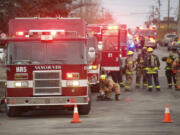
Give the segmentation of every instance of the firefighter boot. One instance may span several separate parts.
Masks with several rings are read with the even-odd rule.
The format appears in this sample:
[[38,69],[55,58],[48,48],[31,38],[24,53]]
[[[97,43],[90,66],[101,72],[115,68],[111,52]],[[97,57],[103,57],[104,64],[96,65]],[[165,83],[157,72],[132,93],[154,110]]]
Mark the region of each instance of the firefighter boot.
[[123,88],[124,87],[123,82],[120,82],[120,87]]
[[119,97],[120,94],[116,94],[115,96],[115,100],[118,101],[120,100]]
[[160,91],[160,86],[158,84],[156,87],[157,92],[158,91]]
[[151,93],[152,89],[153,88],[148,88],[148,92],[149,90]]
[[105,95],[99,94],[97,96],[97,101],[103,101],[105,97]]

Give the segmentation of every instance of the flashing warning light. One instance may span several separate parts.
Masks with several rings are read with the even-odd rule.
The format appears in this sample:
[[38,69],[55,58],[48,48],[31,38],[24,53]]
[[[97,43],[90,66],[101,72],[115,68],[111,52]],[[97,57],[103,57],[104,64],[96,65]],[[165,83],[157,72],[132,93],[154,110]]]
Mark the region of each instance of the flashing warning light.
[[94,70],[95,70],[99,67],[97,65],[93,65],[92,68]]
[[145,28],[141,26],[142,27],[138,27],[142,30]]
[[136,27],[137,30],[141,29],[139,28],[141,27]]
[[154,42],[155,42],[155,39],[153,37],[149,37],[149,41]]
[[67,73],[67,78],[73,78],[73,74],[71,73]]
[[156,30],[156,28],[155,27],[151,27],[151,30]]
[[111,30],[115,30],[119,28],[119,26],[115,25],[112,25],[108,26],[108,29]]
[[131,43],[129,47],[132,48],[134,48],[134,43]]
[[108,29],[111,30],[114,28],[112,26],[108,26]]
[[68,79],[79,79],[79,73],[68,73],[66,74],[67,78]]
[[51,31],[51,35],[54,36],[56,36],[57,32],[55,31]]
[[138,43],[139,41],[139,37],[137,37],[135,38]]
[[97,70],[98,68],[98,66],[96,65],[91,65],[90,67],[89,65],[89,70]]
[[24,32],[20,31],[15,33],[17,34],[15,35],[19,36],[23,36],[24,34]]

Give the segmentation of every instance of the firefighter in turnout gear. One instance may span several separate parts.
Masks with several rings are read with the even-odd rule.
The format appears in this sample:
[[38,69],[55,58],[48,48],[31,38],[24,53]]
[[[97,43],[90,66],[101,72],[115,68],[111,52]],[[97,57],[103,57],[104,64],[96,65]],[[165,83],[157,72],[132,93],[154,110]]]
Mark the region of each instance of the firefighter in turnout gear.
[[153,86],[152,85],[152,81],[154,78],[154,81],[156,88],[157,91],[160,91],[160,86],[158,78],[158,70],[160,69],[160,65],[159,58],[155,55],[153,54],[153,50],[152,48],[148,48],[147,50],[148,54],[146,58],[145,59],[145,63],[147,72],[148,80],[148,90],[151,91],[152,91]]
[[179,49],[177,53],[178,55],[178,56],[174,61],[172,67],[173,73],[175,74],[176,84],[176,90],[180,90],[180,51]]
[[123,80],[123,60],[124,59],[120,58],[120,70],[118,75],[118,79],[120,86],[120,87],[124,87]]
[[147,77],[145,69],[145,60],[147,48],[145,47],[143,47],[142,52],[142,53],[138,55],[136,59],[136,64],[135,62],[136,66],[136,87],[139,88],[140,86],[141,79],[143,79],[143,87],[147,87]]
[[132,51],[128,51],[128,54],[126,55],[128,55],[125,61],[125,74],[126,78],[125,87],[125,91],[130,91],[131,83],[132,85],[133,75],[133,69],[134,65],[133,58],[133,52]]
[[174,55],[172,50],[170,50],[169,55],[168,57],[164,57],[163,56],[162,61],[166,62],[165,72],[167,79],[169,89],[170,88],[172,88],[174,82],[174,86],[176,86],[175,74],[174,74],[172,69],[173,61],[176,59]]
[[101,75],[100,80],[101,78],[100,92],[97,98],[98,98],[98,100],[112,101],[112,92],[115,91],[115,100],[118,101],[119,99],[120,92],[120,88],[119,84],[114,82],[111,77],[104,74],[105,75]]

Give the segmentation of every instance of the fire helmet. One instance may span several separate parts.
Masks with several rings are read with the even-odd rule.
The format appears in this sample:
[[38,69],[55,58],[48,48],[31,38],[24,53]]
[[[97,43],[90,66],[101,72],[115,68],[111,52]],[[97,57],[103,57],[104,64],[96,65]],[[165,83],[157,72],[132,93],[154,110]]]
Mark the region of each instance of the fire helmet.
[[126,55],[133,55],[134,52],[132,51],[128,51],[128,54]]
[[153,48],[149,47],[147,50],[147,52],[153,52]]

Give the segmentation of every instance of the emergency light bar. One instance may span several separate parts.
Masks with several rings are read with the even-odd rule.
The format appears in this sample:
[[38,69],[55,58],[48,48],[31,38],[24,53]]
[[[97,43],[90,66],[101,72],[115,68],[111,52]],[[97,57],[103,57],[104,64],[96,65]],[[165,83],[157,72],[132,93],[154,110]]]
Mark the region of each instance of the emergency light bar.
[[59,32],[66,32],[63,30],[29,30],[29,33],[36,33],[34,32],[39,33],[48,32],[52,33]]
[[53,40],[53,38],[73,38],[71,37],[77,38],[77,33],[76,31],[72,31],[58,30],[52,29],[54,30],[36,30],[22,31],[18,31],[16,32],[16,36],[13,35],[12,37],[26,38],[30,38],[34,37],[37,38],[41,38],[41,40]]
[[119,26],[115,25],[109,25],[108,28],[110,30],[115,30],[119,29]]

